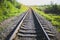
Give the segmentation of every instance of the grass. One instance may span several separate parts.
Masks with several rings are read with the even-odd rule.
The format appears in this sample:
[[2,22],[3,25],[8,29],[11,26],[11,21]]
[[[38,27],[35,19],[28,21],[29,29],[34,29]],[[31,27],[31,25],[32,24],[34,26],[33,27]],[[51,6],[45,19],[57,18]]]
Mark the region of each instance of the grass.
[[[21,12],[24,12],[28,10],[28,6],[27,8],[26,6],[21,4],[17,2],[16,1],[16,0],[11,1],[9,0],[2,0],[4,1],[0,1],[0,24],[5,20],[14,16],[19,16],[19,15],[23,13]],[[0,31],[1,31],[6,27],[2,26],[4,27],[0,26]]]
[[23,5],[22,5],[20,9],[19,9],[17,13],[10,14],[16,16],[17,16],[28,10],[28,7],[27,7]]
[[[8,9],[5,8],[2,9],[2,8],[0,8],[0,22],[1,22],[6,19],[13,16],[17,16],[20,15],[23,12],[27,11],[28,9],[26,6],[22,5],[20,9],[16,9],[17,8],[9,9],[9,10],[11,10],[11,11],[8,11]],[[3,12],[5,13],[4,15]],[[4,12],[6,10],[6,12]],[[7,13],[7,15],[5,15]],[[24,7],[24,8],[23,8]],[[4,10],[5,9],[5,10]]]
[[[23,5],[22,5],[20,9],[12,9],[12,10],[9,14],[5,15],[2,14],[3,10],[2,11],[0,7],[0,23],[5,20],[9,18],[14,16],[18,16],[24,12],[28,10],[28,7],[27,7]],[[3,31],[5,27],[1,27],[0,25],[0,31]]]
[[32,7],[34,10],[44,17],[51,22],[53,26],[55,26],[58,32],[60,32],[60,15],[54,14],[49,14],[45,13],[42,11],[36,9],[36,7]]

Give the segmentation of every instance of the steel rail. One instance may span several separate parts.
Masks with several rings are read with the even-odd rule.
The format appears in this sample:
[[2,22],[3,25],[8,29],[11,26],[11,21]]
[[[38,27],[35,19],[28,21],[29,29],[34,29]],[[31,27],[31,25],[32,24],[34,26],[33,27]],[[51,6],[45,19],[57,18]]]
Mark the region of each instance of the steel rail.
[[16,37],[16,33],[17,33],[22,23],[26,16],[27,16],[28,12],[27,12],[22,19],[20,23],[19,23],[14,31],[10,37],[10,38],[5,39],[7,40],[12,40]]
[[[34,13],[34,14],[38,21],[44,33],[48,40],[50,40],[50,39],[43,27],[41,23],[36,15],[36,13]],[[32,11],[33,11],[33,10],[32,9]]]
[[[16,34],[19,32],[17,31],[21,29],[18,29],[22,26],[21,25],[28,14],[29,12],[28,10],[27,12],[24,16],[21,21],[17,26],[13,33],[12,34],[9,38],[6,39],[9,40],[14,40],[16,36]],[[39,20],[39,19],[34,11],[31,9],[31,12],[34,14],[31,14],[35,17],[39,24],[37,25],[40,25],[42,31],[46,39],[46,40],[50,40],[49,36],[48,35],[44,29],[40,21]]]

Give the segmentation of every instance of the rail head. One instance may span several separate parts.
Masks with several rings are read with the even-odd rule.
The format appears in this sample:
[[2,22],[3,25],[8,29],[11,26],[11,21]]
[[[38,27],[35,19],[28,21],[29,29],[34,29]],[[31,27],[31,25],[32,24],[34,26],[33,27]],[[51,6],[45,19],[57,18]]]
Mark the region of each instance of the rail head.
[[36,15],[35,11],[34,14],[36,17],[42,29],[48,40],[50,40],[49,36],[48,36],[43,27],[41,23]]

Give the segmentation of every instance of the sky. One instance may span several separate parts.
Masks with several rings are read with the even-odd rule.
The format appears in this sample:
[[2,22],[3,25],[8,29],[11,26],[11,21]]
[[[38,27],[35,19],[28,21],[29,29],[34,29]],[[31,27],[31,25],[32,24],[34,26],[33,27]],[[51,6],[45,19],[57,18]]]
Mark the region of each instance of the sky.
[[26,5],[42,5],[47,4],[45,5],[50,4],[51,4],[51,1],[54,3],[60,4],[60,0],[17,0],[18,2],[23,4]]

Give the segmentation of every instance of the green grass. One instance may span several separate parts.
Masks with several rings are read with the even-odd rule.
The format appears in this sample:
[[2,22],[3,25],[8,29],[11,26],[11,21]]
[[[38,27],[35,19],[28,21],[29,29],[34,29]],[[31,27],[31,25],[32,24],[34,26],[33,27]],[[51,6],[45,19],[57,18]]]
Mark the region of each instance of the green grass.
[[[15,1],[17,0],[10,1],[12,0],[2,0],[4,1],[0,1],[0,23],[9,18],[13,17],[14,16],[18,16],[24,12],[28,10],[28,9],[29,8],[24,5],[20,4],[17,2]],[[0,27],[0,31],[4,29],[4,27]]]
[[20,9],[19,8],[18,12],[11,14],[13,16],[17,16],[28,10],[28,7],[27,7],[23,5],[22,5]]
[[[15,9],[11,9],[11,11],[6,14],[8,15],[3,15],[3,10],[4,9],[0,8],[0,23],[5,20],[14,16],[18,16],[24,12],[28,10],[28,7],[27,7],[23,5],[22,4],[20,9],[13,8]],[[0,31],[3,31],[4,29],[4,27],[0,27]],[[5,9],[6,9],[6,8],[5,7]],[[7,11],[8,11],[8,10],[7,9]]]
[[[10,15],[4,16],[4,15],[0,13],[0,22],[1,22],[9,18],[14,16],[18,16],[24,12],[28,10],[28,7],[27,7],[23,5],[20,7],[22,8],[17,11],[19,12],[8,14]],[[0,31],[3,31],[5,28],[6,27],[0,27]],[[24,7],[24,8],[23,9],[23,7]],[[1,11],[0,10],[0,12],[1,12]]]
[[42,11],[37,10],[36,7],[32,7],[34,10],[44,17],[51,22],[53,26],[55,26],[58,32],[60,32],[60,15],[53,14],[49,14],[45,13]]
[[[28,8],[26,6],[22,5],[20,9],[17,9],[17,8],[12,8],[12,9],[9,9],[9,12],[8,9],[6,9],[5,7],[2,9],[2,8],[0,8],[0,22],[2,22],[4,20],[10,17],[9,17],[16,16],[20,15],[22,12],[24,12],[28,10]],[[6,13],[4,14],[4,13]],[[7,14],[5,15],[5,14]],[[11,11],[10,11],[11,10]]]
[[10,17],[20,15],[20,14],[28,9],[27,7],[23,5],[18,3],[18,2],[15,1],[17,0],[13,0],[12,2],[8,0],[3,0],[2,2],[1,0],[0,7],[0,22],[1,22],[6,19]]

